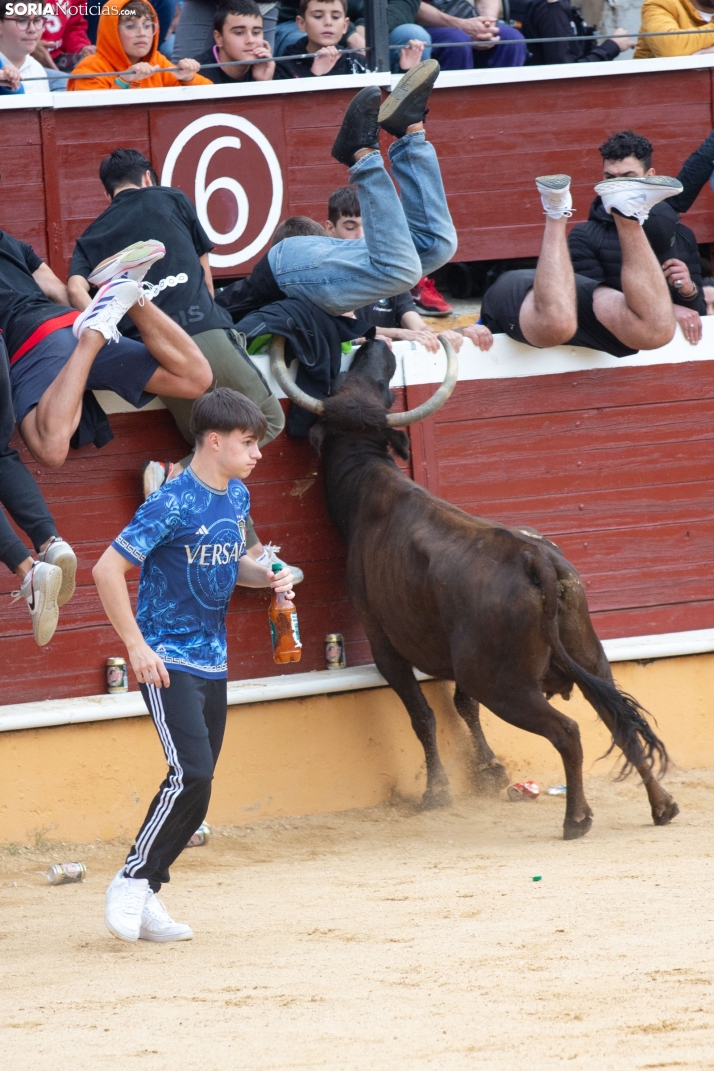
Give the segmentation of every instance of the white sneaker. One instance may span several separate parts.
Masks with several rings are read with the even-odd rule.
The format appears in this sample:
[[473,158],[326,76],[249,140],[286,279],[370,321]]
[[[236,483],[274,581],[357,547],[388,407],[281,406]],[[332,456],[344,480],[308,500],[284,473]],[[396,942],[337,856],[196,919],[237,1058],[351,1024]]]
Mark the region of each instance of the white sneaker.
[[165,256],[165,246],[157,240],[149,240],[134,243],[116,254],[105,259],[99,263],[88,277],[88,281],[93,285],[100,286],[108,282],[114,278],[122,275],[137,282],[141,282],[153,264]]
[[126,941],[134,941],[138,940],[142,923],[142,914],[146,900],[151,891],[147,879],[127,879],[124,875],[122,867],[109,885],[106,893],[105,922],[108,929],[117,937]]
[[17,591],[12,592],[13,602],[25,598],[31,616],[34,638],[39,647],[45,646],[52,638],[57,627],[59,612],[58,597],[63,581],[62,569],[53,564],[35,561]]
[[683,191],[683,185],[675,178],[654,175],[630,178],[615,178],[602,181],[594,187],[595,191],[602,199],[603,206],[610,215],[614,210],[624,217],[637,219],[642,226],[647,219],[650,211],[654,205]]
[[556,220],[572,216],[572,197],[570,191],[570,176],[561,174],[536,177],[535,183],[540,195],[545,214],[551,219]]
[[61,569],[62,573],[62,583],[57,600],[58,606],[61,607],[67,603],[75,591],[76,581],[77,558],[71,546],[59,537],[53,537],[52,541],[45,550],[39,553],[40,562],[46,562]]
[[90,329],[100,332],[107,341],[119,341],[118,323],[128,311],[141,297],[140,287],[135,281],[124,277],[119,277],[102,286],[90,304],[73,323],[73,334],[78,340],[86,330]]
[[189,925],[178,923],[171,919],[163,903],[151,889],[144,904],[139,935],[139,939],[155,942],[164,942],[188,940],[192,939],[193,933]]
[[174,469],[174,463],[167,461],[162,462],[154,461],[148,461],[143,463],[142,474],[143,490],[145,499],[165,484],[169,480]]
[[255,559],[258,564],[263,565],[267,568],[270,568],[272,564],[277,563],[291,571],[293,575],[293,584],[296,585],[302,582],[304,578],[304,573],[299,567],[285,563],[282,559],[278,557],[281,547],[268,543],[264,548],[262,553],[259,558]]

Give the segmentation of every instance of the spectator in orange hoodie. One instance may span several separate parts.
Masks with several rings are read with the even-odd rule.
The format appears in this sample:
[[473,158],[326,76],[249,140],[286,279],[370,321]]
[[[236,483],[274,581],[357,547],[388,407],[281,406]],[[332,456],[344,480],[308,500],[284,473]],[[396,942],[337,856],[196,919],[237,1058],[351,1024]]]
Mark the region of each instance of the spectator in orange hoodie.
[[[198,74],[199,65],[194,59],[182,59],[175,66],[158,51],[158,21],[153,7],[145,0],[125,0],[113,10],[117,13],[102,15],[99,20],[96,53],[84,58],[74,70],[74,74],[91,74],[96,72],[96,78],[69,79],[67,90],[125,89],[169,87],[181,85],[212,85],[210,81]],[[178,71],[166,70],[173,66],[179,67]],[[101,72],[125,72],[106,75]]]

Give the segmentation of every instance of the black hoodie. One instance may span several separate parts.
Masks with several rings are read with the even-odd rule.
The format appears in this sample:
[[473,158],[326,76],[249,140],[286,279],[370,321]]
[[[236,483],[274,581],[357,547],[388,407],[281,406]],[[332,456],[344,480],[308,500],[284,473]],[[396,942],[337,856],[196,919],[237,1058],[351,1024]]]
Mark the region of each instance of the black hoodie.
[[[571,259],[576,273],[598,281],[621,292],[622,253],[615,222],[603,207],[601,198],[597,197],[591,204],[588,221],[574,226],[568,237]],[[699,288],[695,299],[686,300],[676,289],[669,287],[673,303],[694,309],[702,315],[706,314],[698,246],[693,232],[681,222],[680,217],[668,203],[662,202],[654,206],[643,228],[660,264],[673,257],[687,264],[693,283]]]

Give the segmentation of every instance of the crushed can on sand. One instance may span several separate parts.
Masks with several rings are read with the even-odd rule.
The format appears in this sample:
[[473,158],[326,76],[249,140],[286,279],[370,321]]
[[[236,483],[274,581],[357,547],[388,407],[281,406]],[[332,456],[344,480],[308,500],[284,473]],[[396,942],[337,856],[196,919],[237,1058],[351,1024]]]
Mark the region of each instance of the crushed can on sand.
[[539,787],[537,783],[533,781],[528,780],[510,785],[507,790],[507,796],[509,800],[513,802],[535,800],[539,797]]
[[564,784],[557,785],[551,786],[547,788],[547,794],[551,796],[567,796],[567,786]]
[[208,823],[204,822],[191,837],[186,847],[204,846],[210,840],[211,832]]
[[87,870],[86,865],[81,862],[70,862],[52,865],[46,874],[48,882],[52,885],[57,885],[81,882],[86,878]]

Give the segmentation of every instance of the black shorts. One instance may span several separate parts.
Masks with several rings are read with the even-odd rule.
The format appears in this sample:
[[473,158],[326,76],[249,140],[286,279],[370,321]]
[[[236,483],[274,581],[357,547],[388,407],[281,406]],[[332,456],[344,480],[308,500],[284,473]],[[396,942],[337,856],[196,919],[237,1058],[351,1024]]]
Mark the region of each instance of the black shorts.
[[[108,342],[102,347],[94,361],[86,385],[86,390],[111,390],[137,408],[142,408],[156,396],[143,390],[160,365],[142,343],[120,336],[120,343]],[[30,410],[37,406],[42,396],[66,365],[77,344],[70,326],[51,333],[9,367],[15,417],[18,426]]]
[[[530,345],[521,331],[519,320],[520,309],[528,292],[533,288],[535,268],[504,272],[486,292],[482,302],[481,321],[494,333],[504,333],[515,340]],[[564,344],[584,347],[608,353],[619,358],[633,355],[640,351],[628,348],[597,319],[593,306],[593,295],[596,288],[602,284],[581,275],[575,274],[576,285],[578,328],[574,336]]]

